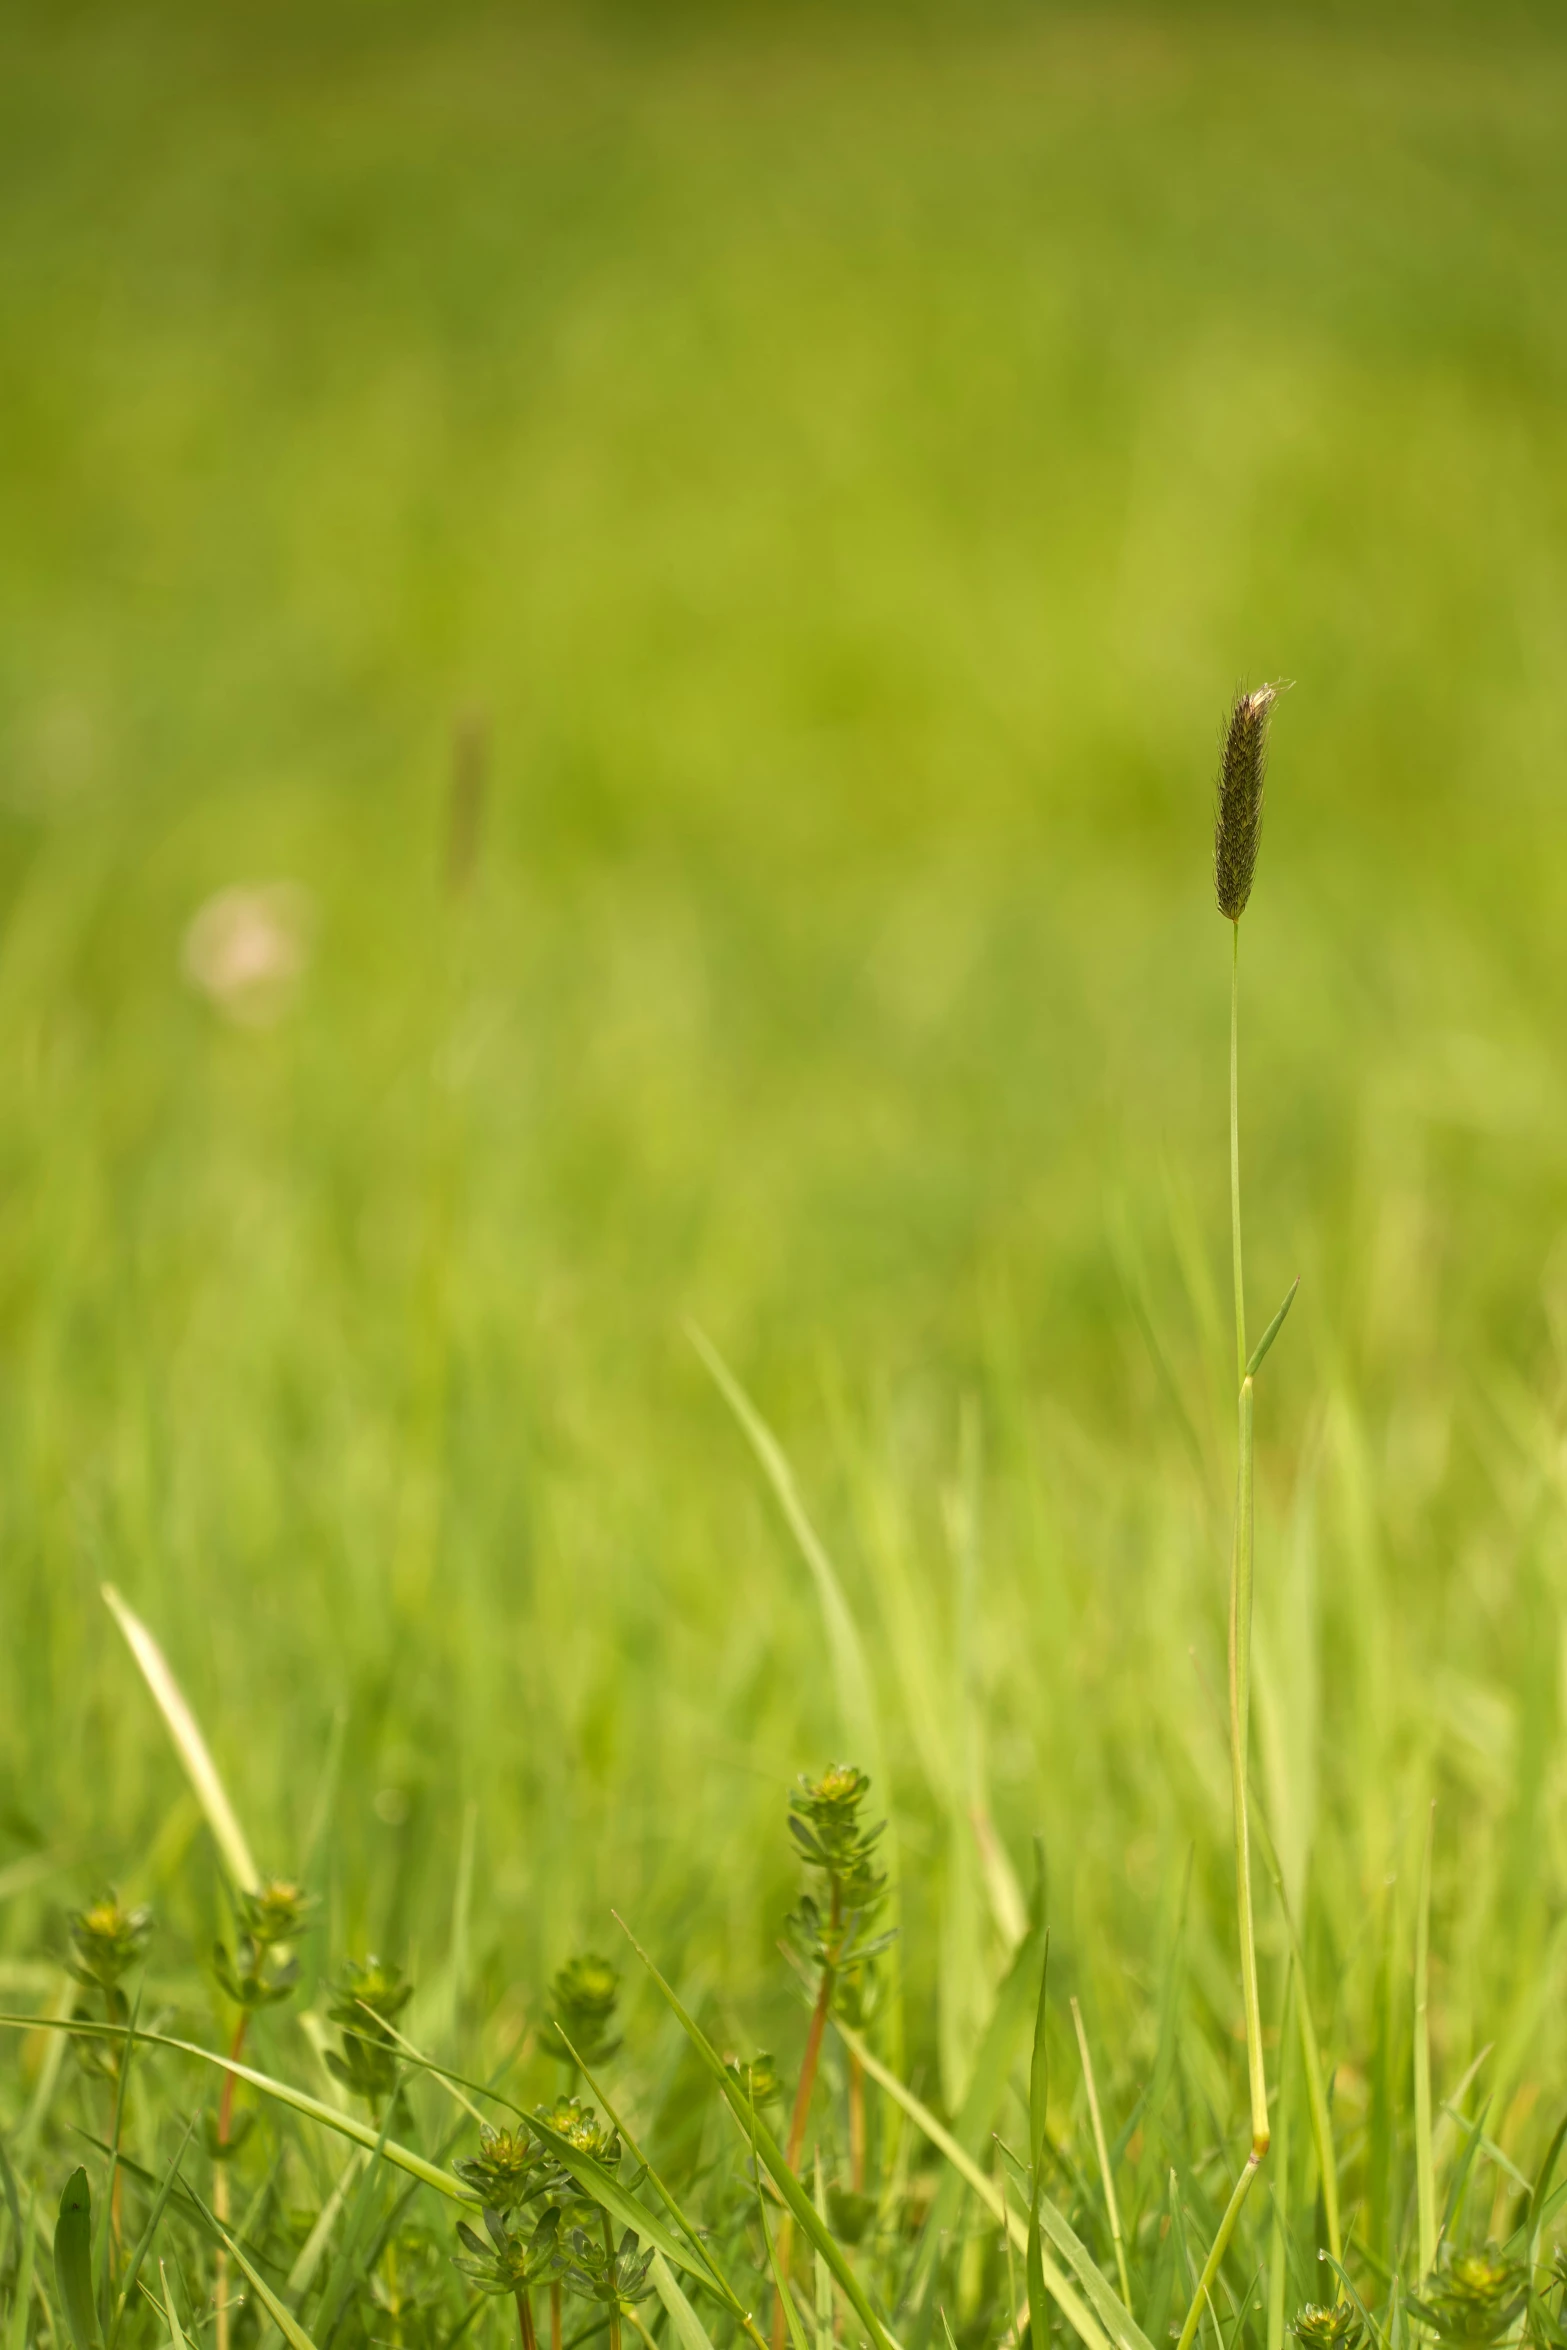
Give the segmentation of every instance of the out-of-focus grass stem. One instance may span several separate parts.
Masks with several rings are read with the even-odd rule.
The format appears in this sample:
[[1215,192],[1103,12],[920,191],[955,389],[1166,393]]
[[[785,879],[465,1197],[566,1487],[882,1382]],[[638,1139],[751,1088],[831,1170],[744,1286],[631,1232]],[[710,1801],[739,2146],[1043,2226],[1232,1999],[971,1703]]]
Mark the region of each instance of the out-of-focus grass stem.
[[1414,1983],[1414,2030],[1413,2039],[1415,2152],[1417,2191],[1419,2281],[1423,2284],[1436,2264],[1437,2228],[1431,2092],[1429,2009],[1429,1919],[1435,1812],[1434,1801],[1430,1808],[1422,1851],[1417,1901]]
[[1131,2292],[1113,2171],[1105,2135],[1090,2052],[1078,2000],[1074,1994],[1070,2003],[1079,2046],[1093,2134],[1102,2179],[1122,2301],[1131,2310]]

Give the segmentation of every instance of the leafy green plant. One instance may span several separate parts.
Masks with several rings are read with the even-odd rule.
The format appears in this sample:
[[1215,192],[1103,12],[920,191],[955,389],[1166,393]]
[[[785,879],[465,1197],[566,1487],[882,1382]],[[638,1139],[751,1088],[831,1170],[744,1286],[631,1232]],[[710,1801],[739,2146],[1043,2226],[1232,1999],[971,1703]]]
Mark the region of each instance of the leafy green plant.
[[608,1960],[591,1952],[570,1957],[555,1975],[550,1986],[551,2021],[545,2028],[544,2040],[574,2075],[581,2063],[596,2066],[610,2060],[620,2046],[616,2025],[620,1977]]
[[402,2014],[414,1992],[401,1967],[372,1954],[363,1960],[345,1961],[328,2008],[329,2019],[339,2027],[340,2047],[326,2052],[326,2063],[336,2079],[377,2113],[397,2093],[401,2076],[397,2041],[389,2027]]

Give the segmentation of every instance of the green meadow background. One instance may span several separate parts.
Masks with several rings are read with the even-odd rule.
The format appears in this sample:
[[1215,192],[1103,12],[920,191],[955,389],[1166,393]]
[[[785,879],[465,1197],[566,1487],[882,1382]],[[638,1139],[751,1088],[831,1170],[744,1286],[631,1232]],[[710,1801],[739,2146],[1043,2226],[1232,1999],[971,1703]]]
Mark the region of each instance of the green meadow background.
[[[1351,2155],[1362,2042],[1404,2064],[1413,1852],[1436,1796],[1435,2025],[1443,2081],[1494,2041],[1501,2132],[1563,2063],[1567,1422],[1567,49],[1556,14],[892,10],[157,9],[8,11],[0,123],[0,1963],[14,1992],[47,1988],[67,1904],[109,1881],[158,1910],[154,1973],[191,1980],[217,1914],[214,1863],[167,1740],[97,1592],[114,1581],[164,1641],[265,1866],[307,1869],[329,1898],[321,1946],[404,1957],[449,2021],[523,2009],[572,1947],[613,1944],[612,1903],[752,2036],[789,2049],[800,2032],[773,1939],[793,1893],[786,1788],[854,1735],[802,1553],[689,1331],[706,1333],[778,1436],[861,1629],[905,1875],[910,2054],[932,2096],[957,2097],[999,1957],[1009,1869],[1026,1890],[1042,1836],[1059,1987],[1081,1993],[1121,2107],[1152,2043],[1154,1970],[1186,1891],[1190,1996],[1233,2057],[1239,2027],[1221,1691],[1232,1449],[1225,1116],[1228,936],[1210,901],[1210,795],[1219,725],[1235,685],[1282,676],[1264,856],[1242,935],[1243,1139],[1252,1324],[1303,1279],[1260,1391],[1258,1787],[1304,1910]],[[215,890],[281,880],[309,893],[310,967],[271,1025],[235,1022],[183,976],[186,925]],[[452,880],[454,745],[488,746],[472,874]]]

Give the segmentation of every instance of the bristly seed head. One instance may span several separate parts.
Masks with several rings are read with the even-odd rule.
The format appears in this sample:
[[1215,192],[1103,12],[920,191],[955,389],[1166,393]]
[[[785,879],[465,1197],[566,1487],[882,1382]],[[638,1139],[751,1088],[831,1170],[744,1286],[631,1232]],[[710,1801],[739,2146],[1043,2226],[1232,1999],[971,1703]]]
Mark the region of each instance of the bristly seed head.
[[1261,836],[1270,713],[1280,688],[1272,683],[1236,697],[1225,731],[1216,796],[1214,866],[1216,900],[1221,914],[1237,923],[1252,891]]

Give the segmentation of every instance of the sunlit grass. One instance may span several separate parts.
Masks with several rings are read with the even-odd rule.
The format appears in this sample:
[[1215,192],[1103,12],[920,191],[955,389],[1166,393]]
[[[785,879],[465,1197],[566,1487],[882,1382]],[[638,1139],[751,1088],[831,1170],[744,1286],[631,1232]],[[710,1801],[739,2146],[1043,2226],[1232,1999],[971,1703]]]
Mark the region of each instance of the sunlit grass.
[[[1390,2272],[1526,2231],[1540,2271],[1555,2251],[1523,2204],[1567,2095],[1561,2012],[1564,69],[1524,22],[1410,32],[1167,16],[976,25],[517,25],[496,17],[196,25],[175,13],[21,17],[0,84],[0,1983],[5,2005],[59,2021],[73,1912],[152,1909],[129,1995],[164,2039],[234,2046],[233,1841],[206,1814],[98,1590],[152,1626],[208,1744],[254,1864],[313,1895],[289,2000],[246,2024],[248,2063],[338,2124],[237,2091],[250,2132],[225,2165],[218,2069],[167,2047],[89,2078],[43,2029],[0,2059],[2,2126],[35,2279],[12,2350],[70,2323],[50,2264],[60,2193],[79,2160],[92,2192],[97,2323],[107,2325],[182,2135],[199,2118],[127,2304],[132,2339],[213,2345],[223,2225],[318,2347],[443,2345],[466,2319],[450,2213],[419,2172],[370,2160],[384,2122],[326,2063],[408,2066],[406,2147],[454,2188],[475,2122],[408,2049],[525,2109],[584,2089],[539,2039],[550,1984],[572,1953],[613,1951],[623,2045],[602,2088],[682,2210],[714,2231],[742,2312],[691,2288],[712,2331],[775,2303],[744,2130],[609,1916],[619,1910],[719,2058],[796,2094],[812,1995],[775,1946],[801,1894],[784,1823],[795,1774],[846,1756],[868,1769],[901,1931],[864,2045],[864,2187],[877,2207],[858,2248],[852,2043],[825,2028],[820,2200],[879,2322],[922,2349],[996,2342],[1028,2301],[1030,2035],[1046,1924],[1051,2208],[1039,2255],[1091,2315],[1101,2286],[1161,2346],[1190,2305],[1246,2144],[1247,2070],[1231,1856],[1223,1612],[1235,1489],[1226,1296],[1226,974],[1205,863],[1215,719],[1239,678],[1296,678],[1254,915],[1247,915],[1247,1277],[1265,1311],[1302,1274],[1258,1426],[1251,1785],[1261,2049],[1272,2147],[1243,2216],[1214,2322],[1268,2347],[1305,2300],[1334,2305],[1333,2244],[1384,2319]],[[377,1955],[415,1986],[356,2061],[344,1962]],[[790,2212],[808,2337],[847,2306],[802,2210]]]

